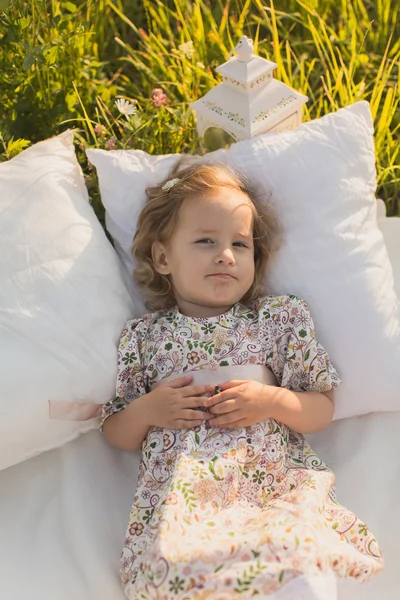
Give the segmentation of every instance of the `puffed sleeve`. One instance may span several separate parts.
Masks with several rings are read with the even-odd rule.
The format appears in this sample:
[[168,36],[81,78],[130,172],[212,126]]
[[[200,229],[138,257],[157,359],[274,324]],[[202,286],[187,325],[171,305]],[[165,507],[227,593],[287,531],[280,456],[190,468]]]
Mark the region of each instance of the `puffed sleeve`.
[[141,346],[143,338],[143,331],[144,321],[140,318],[128,321],[121,335],[118,351],[116,392],[115,398],[103,405],[101,414],[100,431],[103,432],[103,426],[106,419],[113,414],[122,410],[132,401],[142,395],[147,393],[141,358]]
[[272,321],[272,329],[273,347],[269,356],[270,366],[281,385],[293,391],[309,391],[326,392],[339,385],[341,381],[324,348],[316,339],[313,321],[307,303],[298,297],[290,295],[277,298],[275,317]]

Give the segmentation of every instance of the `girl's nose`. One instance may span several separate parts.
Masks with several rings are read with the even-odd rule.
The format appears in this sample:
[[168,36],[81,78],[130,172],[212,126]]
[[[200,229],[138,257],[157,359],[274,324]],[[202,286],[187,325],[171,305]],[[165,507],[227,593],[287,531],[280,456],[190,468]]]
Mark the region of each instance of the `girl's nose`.
[[230,247],[224,249],[219,252],[217,258],[216,262],[224,264],[235,264],[235,258],[232,250]]

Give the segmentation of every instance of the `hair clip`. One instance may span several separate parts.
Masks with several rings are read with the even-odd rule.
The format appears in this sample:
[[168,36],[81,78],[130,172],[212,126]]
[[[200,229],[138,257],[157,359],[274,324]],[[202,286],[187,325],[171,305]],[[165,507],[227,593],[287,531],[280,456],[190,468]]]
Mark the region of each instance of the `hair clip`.
[[165,183],[162,187],[162,190],[166,191],[170,191],[173,186],[181,180],[178,178],[173,178]]

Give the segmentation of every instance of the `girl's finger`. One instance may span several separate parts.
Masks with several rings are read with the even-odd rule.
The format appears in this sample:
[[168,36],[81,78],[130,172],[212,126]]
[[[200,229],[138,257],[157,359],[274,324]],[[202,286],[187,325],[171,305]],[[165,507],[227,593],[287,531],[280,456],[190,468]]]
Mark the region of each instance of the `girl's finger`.
[[219,385],[219,387],[221,390],[225,390],[233,388],[245,383],[245,381],[241,380],[230,380]]
[[237,410],[236,402],[235,399],[230,399],[218,404],[212,408],[211,413],[215,415],[216,414],[224,414],[232,412],[236,410]]
[[188,375],[183,377],[182,377],[163,383],[161,381],[159,385],[161,385],[173,388],[180,388],[186,386],[190,385],[189,384],[192,380],[192,376]]
[[208,420],[214,417],[213,413],[208,412],[198,411],[190,409],[184,409],[179,415],[182,419],[187,420]]
[[187,409],[204,407],[204,408],[208,407],[206,404],[207,397],[185,397],[181,399],[180,404],[181,402],[181,407]]
[[202,396],[205,394],[212,392],[215,388],[215,386],[209,385],[198,385],[194,386],[187,386],[182,392],[182,396],[185,398],[196,396]]
[[226,390],[204,400],[204,406],[209,408],[217,405],[228,400],[230,400],[236,397],[235,393],[229,390]]
[[235,410],[227,414],[222,415],[208,421],[212,427],[216,426],[228,426],[233,427],[233,424],[239,422],[241,418],[241,414],[239,410]]

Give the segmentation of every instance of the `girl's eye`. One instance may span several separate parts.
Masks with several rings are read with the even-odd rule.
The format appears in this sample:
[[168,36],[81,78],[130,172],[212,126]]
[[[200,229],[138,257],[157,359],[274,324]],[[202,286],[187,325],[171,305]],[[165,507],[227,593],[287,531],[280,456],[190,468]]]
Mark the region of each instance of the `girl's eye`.
[[[211,244],[215,242],[209,238],[202,238],[204,239],[197,240],[196,243],[199,244]],[[234,241],[233,246],[243,247],[244,248],[248,248],[248,246],[246,243],[240,242],[235,242]]]

